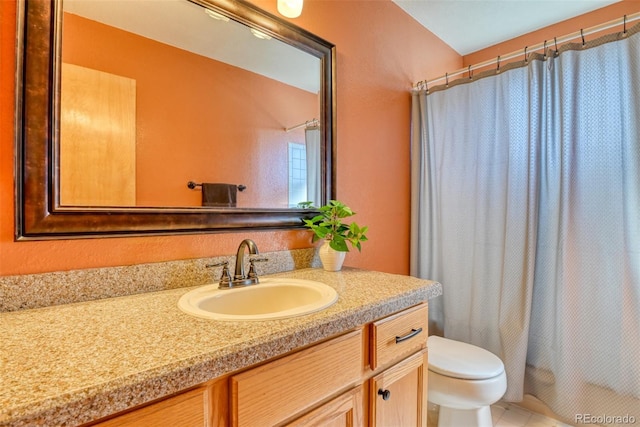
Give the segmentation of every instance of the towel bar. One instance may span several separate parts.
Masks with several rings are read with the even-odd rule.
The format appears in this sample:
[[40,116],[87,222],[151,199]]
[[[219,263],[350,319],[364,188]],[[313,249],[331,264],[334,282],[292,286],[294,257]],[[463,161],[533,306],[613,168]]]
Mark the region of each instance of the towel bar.
[[[202,183],[196,183],[193,181],[189,181],[187,184],[188,188],[193,189],[194,189],[197,187],[201,187],[202,185]],[[237,187],[239,191],[243,191],[247,188],[245,185],[241,184],[240,183]]]

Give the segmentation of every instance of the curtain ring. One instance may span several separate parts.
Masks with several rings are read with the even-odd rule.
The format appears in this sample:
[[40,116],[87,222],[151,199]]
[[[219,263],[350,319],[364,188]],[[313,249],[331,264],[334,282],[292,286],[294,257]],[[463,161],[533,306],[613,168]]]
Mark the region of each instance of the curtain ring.
[[528,63],[528,59],[527,52],[528,46],[525,46],[524,51],[524,58],[525,64]]
[[557,43],[557,37],[554,37],[555,51],[555,56],[557,57],[559,55],[559,51]]
[[585,38],[584,36],[583,29],[580,29],[580,32],[582,40],[582,46],[586,45],[585,44]]
[[627,24],[627,17],[626,13],[623,17],[623,34],[626,35],[627,33],[626,22]]
[[497,59],[497,64],[496,73],[499,73],[500,71],[500,64],[501,56],[498,56]]
[[446,83],[446,87],[450,86],[449,85],[449,82],[448,73],[445,74]]
[[471,66],[472,65],[469,65],[468,70],[469,79],[472,80],[473,76],[473,72]]
[[546,61],[547,55],[547,40],[545,40],[543,46],[543,57]]
[[424,80],[424,84],[426,93],[428,94],[429,92],[428,84],[428,80]]

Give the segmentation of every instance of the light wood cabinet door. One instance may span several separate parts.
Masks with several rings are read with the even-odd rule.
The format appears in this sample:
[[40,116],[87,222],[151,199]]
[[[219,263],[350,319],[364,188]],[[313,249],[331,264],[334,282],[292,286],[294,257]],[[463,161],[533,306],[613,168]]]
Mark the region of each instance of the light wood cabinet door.
[[362,410],[362,386],[359,386],[347,392],[346,392],[287,425],[287,427],[358,427],[363,425]]
[[210,397],[209,391],[207,387],[200,387],[144,407],[97,424],[94,426],[103,427],[138,427],[161,426],[200,427],[207,427],[211,426],[210,416],[208,412]]
[[362,330],[359,329],[241,373],[231,377],[231,426],[236,427],[245,427],[282,425],[297,414],[302,414],[327,399],[358,384],[361,379],[364,360],[362,338]]
[[427,416],[427,354],[426,350],[415,354],[384,371],[370,380],[370,419],[372,427],[397,427],[426,426]]

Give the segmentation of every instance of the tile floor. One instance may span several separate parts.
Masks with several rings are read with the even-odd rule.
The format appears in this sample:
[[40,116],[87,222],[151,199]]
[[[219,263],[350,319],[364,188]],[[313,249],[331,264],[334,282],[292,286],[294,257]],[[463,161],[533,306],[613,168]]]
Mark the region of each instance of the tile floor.
[[[491,406],[491,409],[494,427],[573,427],[570,425],[559,421],[527,410],[516,405],[501,401]],[[433,404],[429,403],[428,412],[428,427],[437,427],[437,416],[438,406]]]
[[494,427],[571,427],[570,425],[546,416],[529,411],[516,405],[504,402],[499,402],[491,406],[491,409]]

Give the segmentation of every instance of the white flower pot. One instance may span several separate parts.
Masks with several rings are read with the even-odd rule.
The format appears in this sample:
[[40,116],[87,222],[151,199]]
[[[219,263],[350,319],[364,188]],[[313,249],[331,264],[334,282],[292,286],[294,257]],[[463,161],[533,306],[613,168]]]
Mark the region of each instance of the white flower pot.
[[329,241],[325,241],[320,248],[318,253],[323,266],[324,270],[329,271],[341,271],[342,266],[347,252],[337,251],[330,247]]

